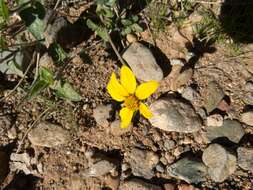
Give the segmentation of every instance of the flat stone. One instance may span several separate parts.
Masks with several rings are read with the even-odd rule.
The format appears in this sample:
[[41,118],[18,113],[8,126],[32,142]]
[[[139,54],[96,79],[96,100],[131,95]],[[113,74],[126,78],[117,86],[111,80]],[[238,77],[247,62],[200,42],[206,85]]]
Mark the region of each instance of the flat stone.
[[34,128],[31,131],[28,135],[28,139],[30,140],[33,145],[47,147],[54,147],[60,145],[65,144],[70,141],[71,137],[68,131],[64,129],[57,125],[49,123],[50,122],[41,122]]
[[9,165],[8,160],[9,160],[7,154],[4,152],[0,151],[0,184],[3,182],[8,172]]
[[109,124],[108,120],[110,116],[110,112],[112,108],[111,109],[111,105],[100,105],[96,107],[93,111],[93,116],[98,125],[106,127],[110,125]]
[[158,155],[151,151],[143,150],[135,148],[131,150],[128,156],[127,160],[129,164],[133,174],[136,176],[139,176],[147,179],[151,179],[154,175],[154,171],[153,170],[159,161],[159,159]]
[[150,106],[151,112],[153,113],[153,117],[149,120],[152,125],[153,126],[163,130],[171,132],[172,131],[176,132],[189,133],[195,132],[201,129],[202,126],[201,121],[199,117],[196,113],[192,106],[181,101],[177,99],[171,98],[164,98],[156,101]]
[[249,148],[239,147],[237,150],[238,160],[238,164],[242,169],[251,171],[253,174],[253,148]]
[[207,174],[207,167],[201,162],[197,161],[187,158],[183,158],[178,161],[170,166],[167,167],[167,173],[171,176],[185,181],[189,183],[198,183],[206,180]]
[[204,104],[207,111],[209,113],[215,109],[219,103],[223,98],[225,94],[224,93],[220,86],[215,82],[213,80],[211,83],[210,81],[207,88],[207,92]]
[[109,173],[115,168],[116,168],[116,165],[106,160],[102,160],[100,161],[99,161],[93,164],[89,167],[80,173],[82,174],[82,175],[90,177],[97,177],[102,176]]
[[207,117],[207,126],[217,127],[221,127],[223,124],[223,117],[219,114],[213,114],[215,115],[211,115]]
[[128,181],[123,182],[120,186],[119,189],[120,190],[162,190],[162,188],[156,185],[151,184],[138,179],[132,179]]
[[246,124],[252,126],[253,126],[253,111],[249,111],[244,113],[241,115],[241,121]]
[[138,80],[144,81],[148,81],[152,80],[161,81],[163,78],[163,72],[160,67],[157,63],[155,58],[150,50],[145,46],[140,43],[136,42],[134,42],[129,46],[123,54],[122,56],[131,68]]
[[206,129],[206,133],[203,135],[210,141],[220,137],[226,137],[231,141],[237,143],[238,143],[245,133],[245,132],[240,122],[239,122],[235,120],[231,120],[227,119],[228,120],[224,120],[223,125],[220,127],[207,127]]
[[211,144],[209,147],[204,150],[202,157],[202,159],[205,164],[208,168],[208,174],[210,175],[211,179],[215,181],[216,182],[222,182],[226,179],[232,174],[233,174],[236,169],[236,156],[230,153],[224,148],[221,145],[217,144]]

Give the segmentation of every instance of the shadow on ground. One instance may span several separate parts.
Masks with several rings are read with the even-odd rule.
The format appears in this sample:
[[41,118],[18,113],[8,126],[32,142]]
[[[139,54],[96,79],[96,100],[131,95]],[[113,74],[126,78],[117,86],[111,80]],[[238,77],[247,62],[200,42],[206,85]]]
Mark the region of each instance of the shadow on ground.
[[234,42],[243,43],[252,43],[253,41],[253,1],[251,0],[225,0],[225,1],[221,7],[220,14],[219,16],[224,32],[228,34],[234,41]]

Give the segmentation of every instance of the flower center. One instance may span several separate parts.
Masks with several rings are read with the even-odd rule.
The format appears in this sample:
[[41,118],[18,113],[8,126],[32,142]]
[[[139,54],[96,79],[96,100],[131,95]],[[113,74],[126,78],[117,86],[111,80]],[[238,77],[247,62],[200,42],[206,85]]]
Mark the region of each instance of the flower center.
[[139,100],[133,95],[128,96],[125,100],[124,103],[124,104],[127,108],[133,110],[137,110],[139,106]]

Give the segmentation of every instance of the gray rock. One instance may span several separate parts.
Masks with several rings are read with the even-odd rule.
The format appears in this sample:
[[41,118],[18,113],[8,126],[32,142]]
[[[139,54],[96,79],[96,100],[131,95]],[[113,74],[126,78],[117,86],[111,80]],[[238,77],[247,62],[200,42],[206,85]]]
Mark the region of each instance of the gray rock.
[[176,144],[175,141],[171,140],[165,140],[164,143],[164,147],[166,150],[170,150],[174,148],[175,148]]
[[31,131],[28,135],[28,139],[30,140],[33,145],[47,147],[54,147],[63,144],[68,143],[66,142],[70,141],[71,137],[68,131],[64,129],[57,125],[46,122],[41,122],[34,128]]
[[167,173],[171,176],[185,181],[189,183],[198,183],[206,180],[207,172],[207,167],[201,162],[197,161],[187,158],[183,158],[178,161],[170,166],[167,167]]
[[204,150],[202,157],[202,159],[205,164],[208,168],[208,174],[210,175],[211,179],[215,181],[216,182],[222,182],[228,177],[232,174],[233,174],[236,169],[236,156],[230,153],[224,148],[221,145],[217,144],[211,144],[209,147]]
[[204,134],[209,141],[211,141],[217,138],[222,137],[226,137],[233,142],[238,143],[245,133],[245,132],[242,126],[238,121],[234,120],[230,120],[226,119],[228,120],[224,120],[223,125],[220,127],[207,127],[206,129],[206,133]]
[[39,172],[43,173],[43,167],[41,163],[37,163],[37,161],[35,158],[31,158],[28,153],[15,154],[17,153],[12,153],[10,157],[10,170],[13,172],[21,171],[27,175],[31,174],[35,175],[39,175],[38,171]]
[[93,164],[89,167],[80,173],[84,176],[93,177],[99,177],[109,173],[115,168],[116,168],[116,165],[106,160],[103,160],[99,161]]
[[152,53],[148,48],[141,44],[137,42],[134,42],[129,46],[123,54],[122,56],[131,68],[137,78],[138,79],[142,81],[148,81],[152,80],[161,81],[163,78],[163,73],[161,69],[157,63]]
[[249,111],[244,113],[241,115],[241,121],[246,124],[252,126],[253,126],[253,111]]
[[6,176],[8,172],[9,165],[8,161],[8,157],[6,153],[1,151],[0,152],[0,184],[2,183]]
[[253,93],[252,92],[248,92],[244,94],[243,99],[244,103],[245,103],[249,105],[253,105]]
[[249,148],[239,147],[237,150],[238,160],[238,164],[242,169],[251,171],[253,174],[253,148]]
[[162,190],[162,188],[156,185],[150,184],[138,179],[132,179],[128,181],[123,182],[120,186],[119,189],[120,190]]
[[197,91],[196,91],[192,88],[190,87],[188,87],[184,89],[182,93],[182,97],[185,98],[185,99],[190,101],[191,102],[195,101],[198,97],[198,95],[199,95]]
[[156,170],[159,172],[163,173],[165,171],[163,165],[159,163],[159,164],[156,165]]
[[247,81],[245,85],[245,90],[249,92],[253,92],[253,81]]
[[214,114],[207,117],[207,126],[217,127],[221,127],[223,124],[223,117],[219,114]]
[[209,82],[207,89],[207,93],[204,104],[207,111],[209,113],[215,109],[219,103],[223,98],[225,94],[224,93],[220,86],[215,82],[213,81],[211,82]]
[[111,105],[100,105],[96,107],[93,111],[93,116],[95,119],[98,125],[104,126],[105,127],[109,126],[109,123],[107,119],[109,119],[111,108],[112,110]]
[[153,177],[154,173],[153,169],[157,164],[159,161],[159,157],[154,152],[150,151],[142,150],[135,148],[133,149],[132,149],[127,158],[127,160],[129,164],[133,174],[136,176],[145,177],[143,178],[149,179]]
[[171,98],[165,98],[158,100],[151,105],[150,107],[152,114],[153,112],[153,117],[149,120],[150,122],[153,126],[166,131],[172,131],[186,133],[191,133],[200,130],[202,125],[199,117],[195,112],[191,105],[185,103],[177,99]]

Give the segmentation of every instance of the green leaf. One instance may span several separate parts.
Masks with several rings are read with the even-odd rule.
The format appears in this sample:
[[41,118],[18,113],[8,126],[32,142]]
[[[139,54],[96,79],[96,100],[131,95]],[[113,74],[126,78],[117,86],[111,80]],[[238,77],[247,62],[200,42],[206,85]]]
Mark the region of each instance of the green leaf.
[[132,24],[132,21],[128,19],[122,19],[121,22],[124,26],[128,26]]
[[49,83],[46,82],[46,81],[38,79],[32,86],[29,91],[28,95],[28,99],[30,99],[36,96],[48,87],[49,87]]
[[39,69],[39,76],[35,83],[32,86],[29,91],[28,95],[28,99],[30,99],[34,97],[40,93],[48,87],[54,83],[53,74],[49,69],[43,67]]
[[43,20],[43,19],[45,16],[45,11],[44,7],[41,3],[37,2],[35,2],[33,7],[29,7],[25,9],[20,12],[20,16],[25,23],[28,29],[37,40],[41,40],[45,38],[44,37],[43,34],[46,27],[46,25]]
[[68,55],[64,50],[58,43],[54,43],[50,48],[50,51],[54,60],[57,62],[63,62],[68,56]]
[[1,16],[5,19],[3,20],[7,20],[9,17],[9,11],[7,6],[4,1],[5,0],[0,0],[0,16]]
[[44,69],[43,67],[39,69],[39,76],[40,80],[42,80],[49,84],[49,85],[53,84],[54,80],[53,78],[53,74],[49,69],[45,68]]
[[55,90],[55,95],[63,99],[73,101],[80,101],[82,98],[74,89],[68,82],[57,81],[55,86],[53,87]]
[[95,31],[95,33],[105,41],[109,41],[109,37],[108,34],[107,29],[99,26],[89,19],[88,19],[86,23],[88,27],[94,31]]
[[131,28],[133,31],[138,33],[139,32],[143,32],[143,28],[138,24],[136,23],[132,25]]

